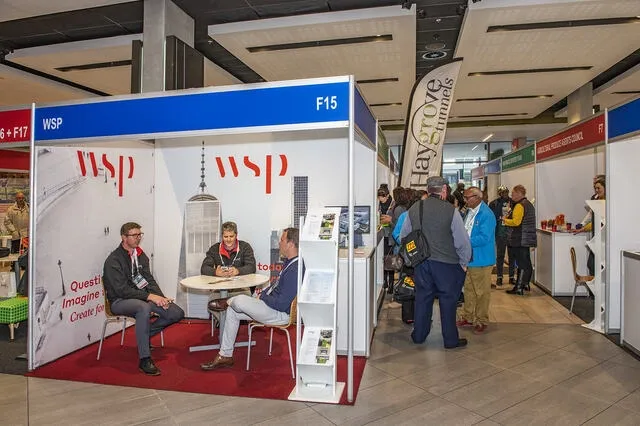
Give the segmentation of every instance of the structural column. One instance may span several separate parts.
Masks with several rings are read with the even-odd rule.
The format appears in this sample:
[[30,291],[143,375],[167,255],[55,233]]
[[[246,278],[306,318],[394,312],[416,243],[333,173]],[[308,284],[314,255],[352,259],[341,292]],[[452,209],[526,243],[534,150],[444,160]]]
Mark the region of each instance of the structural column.
[[[193,48],[195,28],[194,20],[174,3],[170,0],[144,0],[144,12],[143,37],[141,69],[140,90],[136,90],[132,81],[132,91],[148,92],[168,90],[175,87],[167,87],[167,37],[173,36],[189,48]],[[168,72],[172,72],[174,68],[170,68]],[[172,67],[179,64],[171,63]]]
[[592,83],[589,82],[572,93],[567,98],[567,111],[568,123],[569,125],[580,121],[593,115],[593,92]]

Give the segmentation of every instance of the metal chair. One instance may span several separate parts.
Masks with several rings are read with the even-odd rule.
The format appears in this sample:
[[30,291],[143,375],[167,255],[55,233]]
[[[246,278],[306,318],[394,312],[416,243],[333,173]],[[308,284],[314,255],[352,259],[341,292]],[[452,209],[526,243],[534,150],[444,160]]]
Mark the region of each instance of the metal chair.
[[[289,331],[289,327],[296,324],[297,312],[297,298],[294,298],[290,307],[290,312],[288,324],[275,325],[269,324],[264,324],[259,322],[253,321],[249,323],[248,335],[249,337],[248,341],[252,342],[252,330],[256,327],[265,327],[270,328],[269,355],[270,357],[272,352],[273,330],[278,329],[282,330],[286,333],[288,346],[292,377],[295,378],[295,371],[293,362],[291,341],[291,337]],[[248,345],[248,350],[246,370],[248,371],[250,363],[251,344]]]
[[574,286],[573,294],[569,311],[569,313],[571,316],[574,305],[577,289],[580,286],[584,286],[589,292],[590,290],[587,284],[588,281],[592,281],[594,278],[594,276],[586,276],[578,275],[577,270],[577,264],[576,255],[574,247],[571,247],[570,250],[571,261],[573,270],[574,280],[575,281]]
[[[110,303],[107,298],[105,293],[104,299],[105,303],[105,320],[103,326],[99,347],[96,360],[100,360],[101,351],[106,332],[106,328],[108,323],[117,322],[123,321],[123,325],[122,329],[121,336],[120,346],[123,346],[126,327],[127,319],[134,317],[130,317],[123,315],[116,315],[111,311],[110,307]],[[162,330],[160,334],[161,340],[161,346],[164,347],[164,335]],[[152,314],[152,316],[156,314]]]

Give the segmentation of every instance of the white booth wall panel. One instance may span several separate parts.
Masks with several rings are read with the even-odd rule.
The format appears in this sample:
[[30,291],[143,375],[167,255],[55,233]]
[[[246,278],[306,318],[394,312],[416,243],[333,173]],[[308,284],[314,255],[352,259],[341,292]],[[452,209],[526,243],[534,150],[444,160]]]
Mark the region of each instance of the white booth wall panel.
[[548,161],[537,163],[536,178],[536,211],[538,220],[551,219],[560,214],[564,214],[566,221],[574,225],[580,222],[588,212],[585,203],[593,194],[593,178],[597,172],[598,157],[593,149],[589,149]]
[[535,168],[533,164],[503,172],[500,176],[500,185],[504,185],[508,187],[511,192],[514,186],[519,184],[524,185],[527,191],[527,198],[533,202],[535,197]]
[[[238,226],[238,238],[249,242],[253,246],[257,264],[270,265],[270,238],[272,230],[279,230],[292,225],[293,176],[308,176],[308,208],[348,205],[348,144],[344,129],[329,131],[306,131],[283,133],[267,133],[156,140],[156,175],[155,199],[157,211],[155,227],[156,239],[156,277],[167,297],[174,297],[177,289],[185,203],[193,196],[199,193],[202,141],[205,142],[205,172],[206,192],[220,200],[222,221],[235,221]],[[371,205],[372,221],[377,207],[374,184],[375,152],[356,142],[355,189],[355,205]],[[266,155],[272,157],[271,192],[266,192]],[[374,239],[375,223],[372,223],[372,231],[362,237],[366,245],[370,245]],[[259,176],[244,164],[245,156],[261,170]],[[237,177],[233,172],[229,159],[234,158],[237,170]],[[283,165],[280,155],[285,156],[287,166],[282,177]],[[225,175],[223,178],[216,158],[223,164]],[[259,273],[269,273],[258,269]]]
[[640,251],[640,229],[636,226],[640,204],[634,195],[637,191],[637,178],[638,158],[640,158],[640,135],[628,140],[615,142],[608,145],[608,159],[609,169],[607,191],[607,216],[606,220],[608,232],[607,257],[607,282],[608,294],[606,298],[607,302],[607,330],[616,330],[620,328],[621,316],[621,295],[622,291],[621,274],[621,250]]
[[[33,279],[36,312],[34,361],[34,368],[97,341],[100,337],[104,316],[104,303],[101,280],[105,258],[121,243],[120,228],[123,223],[132,221],[141,224],[146,235],[140,244],[151,259],[153,250],[153,193],[154,171],[153,146],[139,142],[109,142],[108,148],[98,143],[70,146],[48,146],[40,145],[36,147],[37,163],[36,168],[37,190],[35,254],[35,269]],[[114,323],[108,334],[117,331],[118,325]]]

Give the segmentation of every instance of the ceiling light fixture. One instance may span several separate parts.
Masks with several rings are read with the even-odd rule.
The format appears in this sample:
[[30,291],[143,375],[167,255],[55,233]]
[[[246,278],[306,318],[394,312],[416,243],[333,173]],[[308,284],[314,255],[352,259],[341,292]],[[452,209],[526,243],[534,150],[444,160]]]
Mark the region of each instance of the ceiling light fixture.
[[485,76],[498,75],[521,74],[535,73],[558,72],[575,71],[590,70],[593,66],[578,66],[574,67],[565,67],[543,68],[528,69],[514,70],[499,70],[495,71],[473,72],[468,73],[468,76]]
[[494,97],[472,98],[461,98],[457,100],[457,102],[474,101],[483,101],[504,100],[527,99],[533,99],[550,98],[554,96],[549,94],[547,95],[530,95],[510,96]]
[[590,26],[616,25],[634,23],[640,22],[640,17],[636,16],[634,17],[624,17],[606,18],[592,19],[576,20],[545,22],[539,22],[520,24],[501,25],[489,26],[486,31],[487,32],[517,31],[547,29],[570,28]]
[[482,142],[486,142],[494,136],[494,134],[492,133],[488,135],[482,140]]
[[421,55],[421,57],[426,60],[436,60],[444,58],[447,54],[446,52],[442,51],[430,51],[425,53]]
[[337,39],[319,40],[294,43],[290,43],[271,45],[246,47],[246,49],[251,53],[253,53],[286,50],[308,48],[333,46],[374,42],[393,41],[393,34],[385,34],[383,35],[366,36],[358,37]]
[[477,144],[470,150],[473,151],[478,148],[479,145]]

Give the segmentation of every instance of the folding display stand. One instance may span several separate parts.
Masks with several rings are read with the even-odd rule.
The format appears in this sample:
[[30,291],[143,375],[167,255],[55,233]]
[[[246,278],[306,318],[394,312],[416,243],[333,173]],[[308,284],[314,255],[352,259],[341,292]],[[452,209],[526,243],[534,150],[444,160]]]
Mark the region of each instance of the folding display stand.
[[296,385],[289,397],[290,400],[329,403],[339,403],[345,386],[343,382],[337,383],[336,343],[337,339],[337,314],[338,242],[340,209],[323,209],[308,213],[306,221],[301,219],[301,232],[299,246],[299,258],[303,263],[306,270],[302,281],[302,267],[299,268],[298,287],[298,300],[296,346]]
[[594,294],[594,319],[590,323],[582,325],[585,327],[601,333],[605,333],[605,282],[604,278],[606,275],[605,248],[606,232],[605,201],[601,200],[587,200],[586,203],[593,213],[593,221],[592,225],[593,233],[593,238],[587,242],[587,247],[594,253],[594,279],[586,283]]

